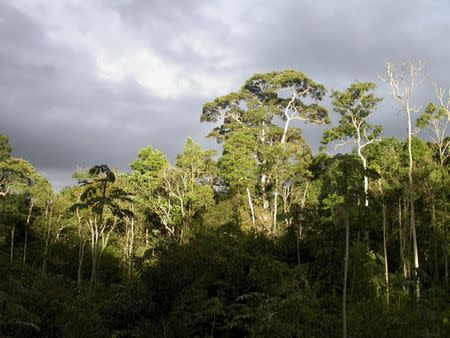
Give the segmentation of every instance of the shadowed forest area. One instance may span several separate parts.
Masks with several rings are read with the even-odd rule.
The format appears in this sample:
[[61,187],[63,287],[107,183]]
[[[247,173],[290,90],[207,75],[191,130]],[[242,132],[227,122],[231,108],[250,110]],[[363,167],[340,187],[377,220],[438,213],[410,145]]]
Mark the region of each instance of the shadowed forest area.
[[[221,153],[205,149],[189,138],[174,163],[170,163],[165,154],[150,145],[139,151],[128,172],[121,172],[101,163],[73,174],[79,183],[56,193],[27,160],[14,157],[7,135],[0,135],[0,337],[450,337],[449,234],[449,144],[450,98],[447,91],[436,86],[436,95],[417,105],[414,95],[422,64],[411,64],[397,68],[387,63],[384,81],[393,96],[379,98],[374,83],[356,82],[341,90],[330,90],[299,71],[291,70],[252,75],[239,90],[205,103],[199,119],[214,126],[209,135],[223,147]],[[380,100],[391,100],[393,109],[402,111],[407,138],[383,137],[383,126],[371,124]],[[315,128],[326,125],[321,148],[316,154],[303,136],[302,128]]]

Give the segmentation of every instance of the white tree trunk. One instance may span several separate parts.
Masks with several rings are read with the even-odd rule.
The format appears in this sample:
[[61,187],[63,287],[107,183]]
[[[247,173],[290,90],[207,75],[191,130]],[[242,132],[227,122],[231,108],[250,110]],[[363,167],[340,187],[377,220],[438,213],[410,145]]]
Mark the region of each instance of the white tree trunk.
[[415,285],[416,295],[416,300],[419,301],[420,299],[420,280],[418,275],[419,267],[419,259],[417,239],[416,231],[415,212],[414,202],[413,181],[412,173],[413,167],[412,142],[412,132],[411,113],[408,105],[407,105],[408,129],[408,143],[409,165],[408,171],[409,185],[410,214],[411,227],[413,242],[414,268]]
[[275,186],[274,199],[274,203],[273,222],[273,230],[275,234],[277,231],[277,222],[278,204],[278,178],[276,178],[275,181]]
[[255,217],[254,208],[250,192],[248,187],[246,187],[246,189],[248,200],[249,205],[251,212],[252,222],[254,226],[255,224]]
[[387,236],[386,229],[387,217],[386,213],[387,213],[385,204],[383,201],[383,239],[384,259],[385,276],[386,292],[386,302],[388,306],[389,304],[389,280],[388,265],[387,244]]

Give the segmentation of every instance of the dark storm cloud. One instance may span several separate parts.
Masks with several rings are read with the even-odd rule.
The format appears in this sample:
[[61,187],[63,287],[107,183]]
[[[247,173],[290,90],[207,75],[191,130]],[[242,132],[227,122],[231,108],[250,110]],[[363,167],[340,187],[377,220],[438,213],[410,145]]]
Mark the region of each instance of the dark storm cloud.
[[[185,113],[198,111],[202,103],[197,99],[183,99],[173,102],[155,97],[131,79],[119,84],[99,80],[95,75],[95,65],[89,55],[56,45],[50,41],[42,30],[30,19],[15,9],[5,4],[0,4],[0,41],[0,89],[2,93],[0,132],[9,135],[17,156],[27,158],[41,171],[48,174],[57,187],[69,182],[72,172],[78,167],[86,167],[98,163],[107,163],[125,170],[140,148],[151,143],[173,157],[180,150],[187,134],[199,137],[198,116],[185,118]],[[172,112],[177,112],[177,119],[170,116]]]
[[[405,127],[403,117],[391,100],[386,86],[378,80],[378,74],[383,73],[385,60],[399,61],[426,60],[425,80],[417,94],[417,102],[424,103],[433,98],[431,80],[450,88],[446,70],[450,47],[444,40],[450,31],[450,24],[446,18],[450,5],[444,1],[347,1],[343,2],[283,1],[266,3],[255,1],[133,1],[123,0],[91,2],[78,1],[30,2],[18,0],[0,3],[0,89],[2,96],[0,103],[0,133],[9,135],[17,155],[28,159],[59,188],[70,181],[71,174],[77,167],[105,163],[125,170],[141,147],[151,144],[167,153],[172,160],[179,151],[188,135],[210,147],[214,145],[203,138],[212,126],[198,123],[202,104],[239,87],[252,73],[293,68],[303,71],[329,88],[342,89],[355,80],[377,82],[379,95],[386,97],[373,121],[384,123],[387,135],[403,135]],[[314,146],[318,145],[323,128],[305,127],[305,136]]]

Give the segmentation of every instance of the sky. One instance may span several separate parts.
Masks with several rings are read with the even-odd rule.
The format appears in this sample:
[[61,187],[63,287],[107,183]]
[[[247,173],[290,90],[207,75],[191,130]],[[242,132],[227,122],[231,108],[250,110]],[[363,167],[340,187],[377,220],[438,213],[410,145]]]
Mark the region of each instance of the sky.
[[[377,94],[385,98],[375,113],[373,121],[384,125],[386,136],[405,136],[405,117],[391,97],[387,86],[378,77],[385,72],[385,61],[396,64],[421,61],[425,63],[424,72],[414,99],[418,107],[435,99],[433,83],[449,89],[450,31],[450,1],[404,0],[391,1],[357,0],[331,1],[287,0],[270,1],[242,0],[171,0],[0,0],[0,133],[9,136],[15,155],[29,160],[52,184],[55,190],[76,183],[71,177],[75,170],[103,163],[125,171],[143,146],[151,145],[164,152],[173,160],[189,136],[208,148],[218,147],[204,136],[215,126],[199,122],[203,104],[217,97],[237,90],[252,74],[288,69],[300,70],[330,90],[343,90],[355,81],[371,81],[377,84]],[[315,148],[319,143],[324,129],[305,125],[304,136]]]

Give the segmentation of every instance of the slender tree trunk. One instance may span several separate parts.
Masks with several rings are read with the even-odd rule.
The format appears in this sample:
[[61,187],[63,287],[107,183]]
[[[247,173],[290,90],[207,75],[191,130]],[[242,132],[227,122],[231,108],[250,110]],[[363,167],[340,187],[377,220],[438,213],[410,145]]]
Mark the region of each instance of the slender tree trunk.
[[386,292],[386,304],[389,305],[389,300],[390,302],[389,295],[389,279],[388,264],[387,243],[387,233],[386,229],[387,217],[386,205],[383,201],[383,239],[384,259],[385,276]]
[[24,246],[22,262],[24,266],[26,263],[27,251],[28,235],[28,231],[26,230],[25,229]]
[[[360,144],[361,142],[360,137],[358,136],[358,150],[358,154],[362,162],[364,170],[367,170],[367,161],[365,157],[363,156],[362,152],[362,148]],[[364,176],[364,188],[365,204],[366,208],[369,204],[368,199],[368,178],[365,174]],[[358,134],[359,135],[359,131],[358,130]]]
[[420,301],[420,281],[418,273],[420,265],[419,262],[419,257],[416,231],[415,212],[414,202],[413,181],[412,173],[413,169],[412,141],[412,134],[411,115],[409,105],[406,109],[408,120],[408,144],[409,166],[408,170],[409,186],[410,214],[411,229],[413,241],[414,270],[415,287],[416,295],[416,301]]
[[276,178],[275,181],[275,186],[274,199],[274,203],[273,222],[273,230],[275,234],[277,231],[277,222],[278,204],[278,178]]
[[78,233],[79,245],[78,260],[77,279],[78,293],[82,292],[81,291],[83,279],[83,262],[84,256],[85,240],[83,239],[82,226],[82,222],[79,210],[77,207],[76,212],[76,213],[78,221]]
[[261,179],[261,193],[263,205],[263,209],[266,210],[269,208],[269,202],[267,198],[267,193],[266,188],[267,182],[267,178],[265,174],[262,174]]
[[90,281],[90,287],[91,291],[92,289],[96,283],[97,279],[97,275],[99,259],[99,247],[98,243],[95,243],[92,247],[92,263]]
[[98,269],[100,245],[99,240],[99,231],[98,226],[95,219],[94,219],[93,223],[91,226],[92,230],[91,231],[91,254],[92,264],[91,268],[90,285],[90,289],[91,291],[96,282],[97,278],[97,273]]
[[[264,219],[264,221],[267,221],[266,216],[267,216],[265,213],[269,207],[269,202],[267,196],[267,175],[262,173],[261,178],[261,188],[262,204],[264,211],[263,215]],[[264,120],[262,123],[262,132],[261,143],[265,144],[266,138],[266,124]],[[266,163],[264,159],[262,165]]]
[[215,325],[216,316],[215,313],[213,316],[213,320],[210,334],[210,338],[214,337],[213,336]]
[[127,270],[127,275],[128,277],[130,258],[130,252],[129,248],[130,244],[130,235],[129,222],[127,219],[125,222],[125,242],[123,248],[123,264],[126,266]]
[[303,227],[301,222],[299,222],[298,225],[298,230],[296,235],[297,243],[297,260],[299,266],[301,262],[300,257],[300,240],[302,239]]
[[[100,238],[102,231],[100,230],[103,226],[103,219],[104,203],[101,203],[100,207],[98,224],[96,219],[94,217],[94,227],[95,231],[93,235],[91,250],[92,248],[92,265],[90,283],[90,291],[96,283],[100,260]],[[106,193],[107,184],[108,183],[104,182],[102,188],[102,198],[105,199]]]
[[30,202],[29,211],[28,209],[28,214],[25,226],[24,248],[23,253],[23,259],[22,261],[24,266],[26,263],[27,253],[28,235],[28,230],[30,223],[33,206],[33,202]]
[[409,214],[410,208],[409,201],[409,197],[404,200],[403,212],[404,216],[404,223],[405,227],[404,228],[405,232],[404,239],[404,245],[405,255],[404,255],[406,263],[407,273],[408,279],[409,279],[413,278],[412,274],[411,261],[411,249],[413,245],[412,244],[412,234],[411,227],[406,226],[408,225],[407,221],[409,217],[410,218]]
[[434,266],[434,277],[437,282],[439,279],[439,269],[437,247],[437,232],[436,223],[435,208],[435,204],[434,197],[432,197],[432,202],[431,200],[432,206],[432,216],[433,236],[433,246]]
[[[297,253],[298,265],[300,265],[300,240],[302,239],[303,235],[303,226],[301,221],[299,218],[298,222],[298,226],[297,239]],[[306,182],[305,190],[304,191],[301,202],[301,209],[303,212],[303,210],[305,206],[308,188],[309,186],[309,182]]]
[[83,261],[84,259],[85,241],[81,241],[79,245],[78,265],[77,276],[78,294],[79,292],[80,294],[83,283]]
[[[130,281],[131,277],[132,267],[133,263],[134,249],[134,217],[131,217],[130,226],[130,235],[129,246],[129,250],[128,255],[129,253],[128,270],[128,278]],[[131,205],[131,211],[134,212],[134,207],[132,202]]]
[[292,216],[291,218],[289,214],[288,216],[289,209],[289,206],[288,201],[290,192],[289,191],[290,188],[284,186],[282,195],[283,207],[284,220],[286,228],[289,228],[292,222]]
[[346,338],[347,336],[347,284],[348,274],[349,252],[349,219],[348,215],[345,215],[345,249],[344,272],[343,294],[342,303],[342,307],[343,329],[343,337]]
[[246,187],[246,189],[248,200],[249,205],[251,212],[252,222],[254,226],[255,224],[255,217],[254,208],[251,196],[250,191],[248,187]]
[[297,262],[299,266],[300,264],[300,237],[301,225],[299,222],[298,229],[298,230],[296,234],[296,238],[297,252]]
[[[355,277],[356,277],[356,273],[357,261],[355,260],[354,259],[353,266],[352,276],[350,290],[348,299],[348,303],[351,303],[353,294]],[[358,247],[360,242],[360,230],[358,230],[357,234],[357,238],[356,247]]]
[[15,227],[16,227],[15,223],[14,223],[11,230],[11,237],[10,254],[10,264],[13,260],[14,252],[14,243]]
[[447,220],[447,198],[446,194],[445,173],[445,166],[443,158],[441,156],[441,178],[442,190],[443,218],[444,240],[444,277],[445,285],[448,286],[448,252],[447,245],[448,241]]
[[45,275],[46,273],[47,267],[47,263],[49,247],[50,242],[51,238],[52,215],[53,211],[53,206],[51,206],[53,205],[47,206],[47,218],[48,216],[47,223],[47,229],[45,239],[45,244],[43,257],[42,270],[42,274]]
[[[407,269],[404,255],[405,249],[405,244],[403,231],[402,218],[402,203],[401,198],[399,198],[398,205],[398,212],[399,232],[400,252],[400,257],[402,269],[404,280],[406,280],[408,275],[407,274]],[[404,292],[406,291],[404,283],[403,283],[402,287]]]
[[413,243],[414,266],[415,292],[416,290],[416,301],[420,301],[420,289],[419,266],[419,260],[418,251],[417,238],[415,222],[415,216],[414,197],[412,191],[410,193],[411,224],[411,228]]

